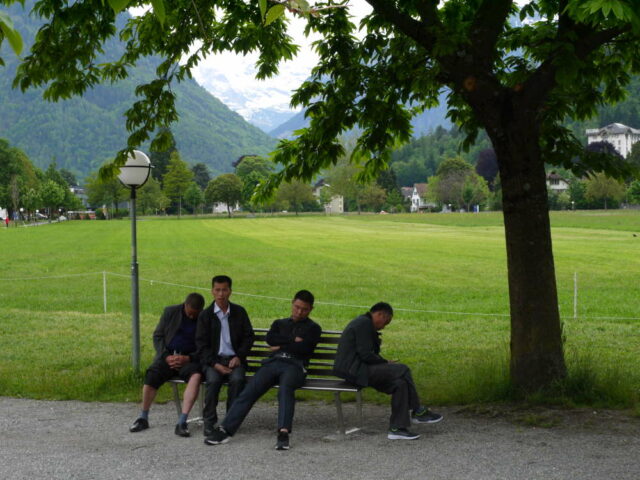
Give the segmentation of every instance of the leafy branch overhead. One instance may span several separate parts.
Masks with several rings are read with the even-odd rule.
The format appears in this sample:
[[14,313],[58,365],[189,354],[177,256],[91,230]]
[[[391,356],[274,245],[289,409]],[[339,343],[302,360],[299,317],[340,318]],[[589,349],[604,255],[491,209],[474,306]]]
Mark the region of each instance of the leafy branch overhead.
[[[0,47],[5,38],[16,55],[20,55],[22,53],[23,45],[23,41],[21,35],[14,27],[12,19],[4,12],[0,11]],[[0,56],[0,66],[4,66],[4,62]]]

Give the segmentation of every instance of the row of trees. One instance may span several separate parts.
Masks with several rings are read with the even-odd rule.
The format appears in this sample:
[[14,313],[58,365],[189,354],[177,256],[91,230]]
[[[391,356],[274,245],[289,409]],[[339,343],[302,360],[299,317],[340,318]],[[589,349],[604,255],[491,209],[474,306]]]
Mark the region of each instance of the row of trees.
[[[392,169],[382,172],[374,183],[364,184],[355,181],[360,169],[348,163],[346,156],[336,166],[322,173],[324,180],[319,197],[315,197],[311,183],[295,180],[282,183],[270,199],[257,201],[254,197],[256,187],[274,173],[276,168],[272,161],[256,155],[247,155],[240,158],[234,163],[235,171],[212,178],[206,165],[200,163],[190,166],[182,159],[174,144],[169,152],[151,153],[152,174],[145,186],[140,189],[138,195],[138,206],[142,214],[173,213],[180,215],[183,211],[196,214],[217,203],[226,205],[229,217],[236,205],[249,212],[300,211],[320,211],[335,196],[343,196],[346,211],[403,211],[407,209],[407,205],[400,192]],[[87,177],[86,190],[89,203],[93,206],[110,205],[115,212],[118,204],[127,197],[127,191],[117,179],[103,180],[95,173]]]
[[45,212],[49,220],[62,211],[82,209],[82,203],[71,191],[70,186],[76,184],[76,179],[72,173],[64,169],[58,170],[55,159],[44,172],[34,166],[24,152],[17,148],[11,146],[7,140],[0,139],[0,206],[7,209],[9,218],[16,218],[21,217],[30,220],[36,212]]

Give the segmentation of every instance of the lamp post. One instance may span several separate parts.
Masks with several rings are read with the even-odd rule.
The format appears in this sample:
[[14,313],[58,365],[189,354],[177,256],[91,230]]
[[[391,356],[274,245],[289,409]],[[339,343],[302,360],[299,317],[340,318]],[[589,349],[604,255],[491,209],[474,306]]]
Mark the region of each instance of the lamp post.
[[127,161],[120,169],[118,177],[122,184],[129,188],[131,192],[130,201],[131,235],[132,254],[131,269],[131,285],[132,325],[132,365],[135,372],[139,371],[140,359],[139,306],[138,272],[137,253],[136,226],[136,190],[145,184],[149,176],[151,165],[148,156],[144,153],[134,149],[133,154],[129,154]]

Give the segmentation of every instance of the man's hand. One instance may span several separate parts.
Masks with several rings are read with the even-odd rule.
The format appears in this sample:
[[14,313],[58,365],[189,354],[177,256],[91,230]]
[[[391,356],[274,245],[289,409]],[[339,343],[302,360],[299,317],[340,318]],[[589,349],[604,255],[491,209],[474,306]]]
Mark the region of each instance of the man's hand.
[[227,375],[231,373],[232,373],[232,369],[224,365],[219,363],[214,363],[213,367],[216,371],[223,375]]
[[304,339],[302,337],[296,336],[294,340],[294,342],[302,342]]
[[280,346],[271,346],[269,347],[272,352],[274,352],[280,350]]
[[166,361],[170,368],[173,369],[178,370],[188,363],[190,359],[189,356],[183,355],[170,355],[166,357]]
[[228,366],[230,369],[234,369],[241,365],[241,361],[239,357],[238,356],[234,356],[230,361],[228,365]]

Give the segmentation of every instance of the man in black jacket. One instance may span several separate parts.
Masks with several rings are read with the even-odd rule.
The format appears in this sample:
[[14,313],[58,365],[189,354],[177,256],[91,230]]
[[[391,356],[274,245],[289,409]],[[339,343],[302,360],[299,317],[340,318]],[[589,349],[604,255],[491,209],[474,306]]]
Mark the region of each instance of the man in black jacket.
[[245,386],[245,378],[247,363],[247,356],[254,342],[254,332],[246,310],[241,306],[230,302],[232,279],[224,274],[212,278],[212,294],[215,301],[199,315],[196,337],[196,344],[207,384],[204,411],[204,436],[212,435],[217,419],[217,406],[220,389],[224,381],[228,382],[227,400],[226,405],[228,411],[232,403]]
[[187,382],[182,407],[182,411],[175,429],[175,434],[184,437],[190,436],[187,426],[187,417],[197,397],[201,381],[200,364],[196,351],[195,335],[197,318],[204,306],[204,297],[198,293],[190,293],[183,304],[166,307],[156,328],[153,335],[153,341],[156,354],[154,361],[146,371],[141,414],[130,427],[130,432],[138,432],[149,428],[148,415],[150,408],[161,385],[172,378],[177,376]]
[[206,444],[215,445],[226,443],[236,432],[255,402],[274,385],[278,384],[278,421],[276,450],[289,450],[289,433],[291,432],[295,406],[295,390],[304,384],[309,360],[321,336],[321,327],[308,317],[313,307],[314,298],[310,291],[302,290],[295,294],[292,304],[290,317],[274,321],[265,339],[270,346],[271,353],[235,401],[218,429],[205,439]]
[[381,302],[374,305],[367,313],[356,318],[347,325],[343,332],[338,345],[334,368],[335,375],[361,387],[370,386],[381,392],[392,395],[392,409],[388,438],[392,440],[414,440],[421,436],[407,430],[411,423],[436,423],[443,419],[442,415],[430,411],[421,404],[410,370],[406,365],[386,360],[380,354],[381,341],[379,332],[391,322],[393,315],[393,308],[387,303]]

